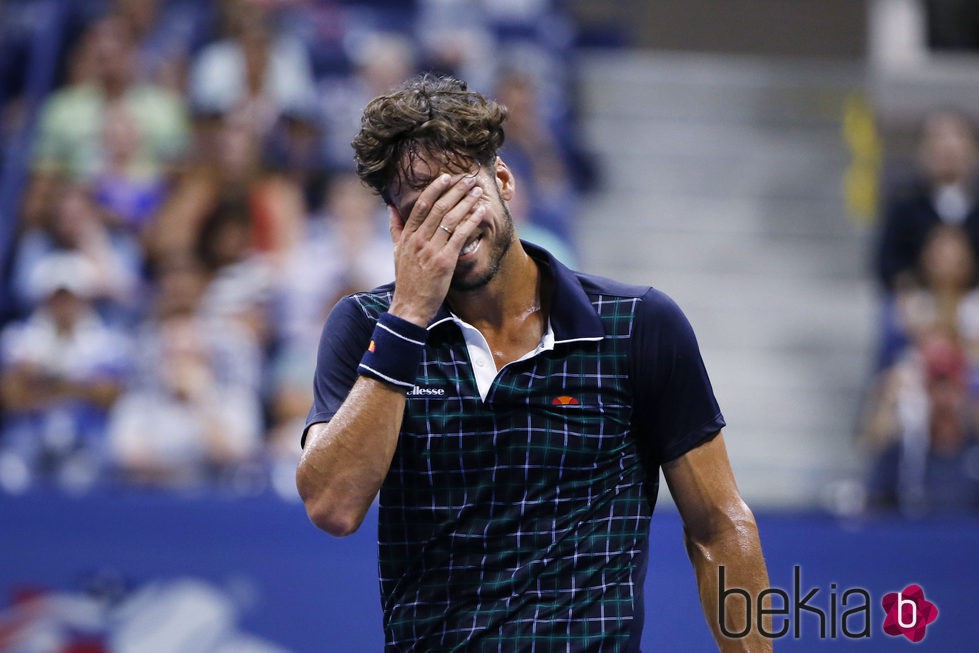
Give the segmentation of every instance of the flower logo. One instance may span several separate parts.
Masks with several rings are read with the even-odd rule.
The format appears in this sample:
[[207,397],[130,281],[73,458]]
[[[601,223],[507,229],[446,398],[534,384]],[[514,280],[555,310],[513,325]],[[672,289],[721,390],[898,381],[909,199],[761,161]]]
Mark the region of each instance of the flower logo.
[[938,609],[936,605],[925,598],[923,589],[918,584],[910,584],[902,592],[890,592],[882,598],[882,606],[886,614],[886,618],[883,627],[884,632],[891,636],[903,635],[912,642],[917,643],[924,639],[927,626],[936,620],[938,615]]

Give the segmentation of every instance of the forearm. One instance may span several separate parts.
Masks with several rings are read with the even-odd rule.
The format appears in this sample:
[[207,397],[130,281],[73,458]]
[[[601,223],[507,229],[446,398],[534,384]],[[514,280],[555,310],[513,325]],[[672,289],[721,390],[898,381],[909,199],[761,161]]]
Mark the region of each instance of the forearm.
[[[696,574],[702,609],[720,650],[724,653],[771,652],[773,642],[763,636],[758,627],[757,598],[769,585],[757,528],[753,515],[740,496],[730,466],[722,433],[718,433],[714,438],[663,466],[663,471],[684,521],[686,546]],[[724,576],[723,588],[719,582],[722,567]],[[772,631],[766,623],[766,632]]]
[[343,405],[330,422],[311,426],[297,470],[297,486],[311,520],[319,527],[333,535],[342,536],[354,532],[359,526],[385,478],[395,451],[406,401],[404,391],[379,381],[361,376],[355,383]]
[[[697,535],[685,531],[685,544],[696,574],[701,606],[720,650],[724,653],[764,652],[772,650],[772,641],[761,634],[758,595],[770,585],[762,553],[756,524],[748,508],[742,504],[741,508],[734,510],[720,521],[710,533]],[[771,632],[770,618],[765,617],[765,632]]]
[[0,380],[0,400],[7,409],[19,411],[29,410],[42,406],[47,399],[46,393],[38,391],[37,384],[25,373],[16,370],[5,373]]
[[[329,423],[313,424],[308,432],[305,448],[297,469],[297,486],[312,522],[333,535],[346,535],[357,529],[387,475],[396,448],[406,403],[405,392],[413,386],[427,339],[427,326],[446,298],[462,248],[481,221],[486,208],[478,203],[482,193],[476,175],[443,173],[418,194],[408,193],[399,203],[409,215],[407,221],[393,204],[389,206],[389,226],[394,246],[396,287],[387,313],[380,315],[357,370],[362,373]],[[320,349],[330,355],[318,361],[317,368],[326,370],[337,361],[348,364],[350,351],[344,356],[330,354],[331,346]],[[335,326],[342,334],[349,324],[339,317]],[[324,332],[328,332],[337,313],[331,313]]]
[[113,380],[99,379],[83,381],[64,380],[59,388],[58,394],[62,396],[84,400],[105,409],[110,408],[120,395],[122,391],[121,385]]

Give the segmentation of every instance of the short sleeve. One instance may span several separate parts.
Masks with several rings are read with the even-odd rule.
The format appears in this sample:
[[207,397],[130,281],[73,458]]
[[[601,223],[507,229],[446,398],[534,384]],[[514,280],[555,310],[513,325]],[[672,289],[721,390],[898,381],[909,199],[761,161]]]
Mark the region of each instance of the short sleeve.
[[185,108],[179,98],[170,93],[147,87],[141,96],[138,111],[142,131],[154,163],[171,164],[178,160],[186,151],[188,143],[189,121]]
[[691,325],[679,307],[667,295],[650,288],[639,303],[633,329],[631,374],[635,395],[635,410],[633,423],[642,447],[658,466],[675,459],[711,439],[726,425],[717,402]]
[[35,172],[58,172],[70,159],[67,142],[64,132],[65,112],[61,109],[65,104],[63,95],[56,93],[43,105],[38,123],[37,135],[34,140],[31,167]]
[[369,343],[375,322],[369,318],[353,297],[348,296],[340,300],[328,316],[319,343],[313,386],[313,404],[307,417],[300,444],[304,447],[307,430],[313,423],[330,421],[349,393],[358,376],[357,367]]
[[243,64],[238,53],[232,44],[226,41],[218,41],[205,47],[192,62],[189,73],[188,92],[193,107],[200,111],[211,112],[223,112],[231,109],[244,93],[242,86]]

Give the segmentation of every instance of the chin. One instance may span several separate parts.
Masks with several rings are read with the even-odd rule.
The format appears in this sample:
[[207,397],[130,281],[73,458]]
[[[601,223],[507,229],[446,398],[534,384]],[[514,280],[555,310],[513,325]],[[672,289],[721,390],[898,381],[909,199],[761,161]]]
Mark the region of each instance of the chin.
[[515,239],[512,222],[509,212],[504,205],[504,229],[494,237],[487,237],[484,233],[480,238],[478,249],[469,257],[465,258],[458,264],[450,285],[451,289],[455,291],[475,291],[483,288],[496,277]]
[[475,291],[483,288],[495,278],[500,270],[502,259],[502,254],[506,250],[500,247],[501,251],[492,252],[488,251],[477,253],[477,257],[473,260],[466,261],[458,265],[451,281],[450,288],[455,291]]
[[498,270],[498,266],[492,266],[488,269],[477,269],[478,265],[473,267],[461,274],[458,270],[454,275],[450,284],[451,290],[460,292],[475,291],[484,287],[495,277]]

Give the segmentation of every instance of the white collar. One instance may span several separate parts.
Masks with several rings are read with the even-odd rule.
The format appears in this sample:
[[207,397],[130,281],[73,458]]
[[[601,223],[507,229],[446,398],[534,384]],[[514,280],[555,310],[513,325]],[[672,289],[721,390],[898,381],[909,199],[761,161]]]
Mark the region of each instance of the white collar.
[[[491,350],[483,334],[476,328],[452,313],[451,318],[460,328],[466,343],[471,365],[481,399],[485,401],[493,382],[499,373]],[[548,318],[545,331],[536,348],[528,352],[513,362],[517,362],[529,359],[544,351],[554,350],[555,338],[550,320]]]

